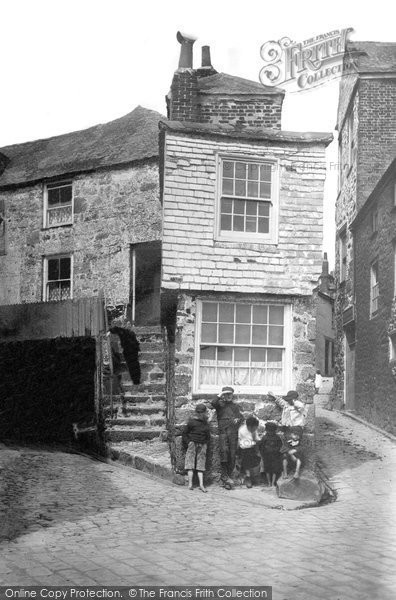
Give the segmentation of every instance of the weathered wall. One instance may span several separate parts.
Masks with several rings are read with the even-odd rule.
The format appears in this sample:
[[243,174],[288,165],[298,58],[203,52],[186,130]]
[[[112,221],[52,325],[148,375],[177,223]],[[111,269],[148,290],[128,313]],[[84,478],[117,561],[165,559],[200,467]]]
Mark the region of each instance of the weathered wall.
[[[163,223],[163,266],[162,285],[166,288],[178,288],[180,284],[183,289],[225,291],[231,289],[247,293],[260,292],[264,289],[269,293],[311,294],[313,281],[317,281],[321,271],[323,188],[325,173],[323,145],[270,144],[246,143],[229,140],[216,141],[166,134],[166,145]],[[280,159],[279,223],[277,244],[243,242],[215,239],[216,181],[216,153]]]
[[74,222],[72,226],[68,225],[43,229],[43,183],[12,191],[0,191],[0,197],[5,200],[7,208],[7,254],[0,257],[0,271],[3,281],[0,287],[0,304],[41,301],[43,281],[43,256],[62,253],[72,253],[74,258],[73,297],[78,298],[95,295],[102,287],[111,302],[128,302],[130,281],[130,244],[157,239],[161,237],[161,211],[158,196],[158,168],[156,162],[112,171],[103,171],[74,177]]
[[[356,411],[366,419],[392,433],[396,433],[396,381],[390,362],[389,331],[396,329],[394,310],[395,281],[394,260],[394,249],[396,225],[396,215],[394,211],[394,180],[387,185],[374,206],[378,211],[378,232],[373,234],[371,228],[371,210],[367,213],[357,227],[355,233],[355,279],[357,320],[356,325]],[[375,259],[379,263],[379,285],[380,293],[378,313],[370,319],[370,266]]]
[[199,122],[225,124],[246,126],[259,128],[263,128],[281,129],[282,96],[266,97],[264,101],[263,97],[239,98],[215,95],[205,95],[201,94],[198,99],[199,113]]
[[333,340],[335,339],[334,318],[334,305],[330,298],[325,298],[319,294],[318,295],[316,301],[316,330],[315,353],[315,363],[316,369],[321,371],[322,375],[324,375],[325,369],[325,339]]

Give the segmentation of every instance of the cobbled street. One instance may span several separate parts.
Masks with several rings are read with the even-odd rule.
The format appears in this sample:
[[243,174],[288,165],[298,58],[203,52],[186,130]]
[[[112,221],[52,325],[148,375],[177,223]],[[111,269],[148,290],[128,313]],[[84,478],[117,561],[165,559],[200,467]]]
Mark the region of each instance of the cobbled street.
[[212,487],[207,494],[153,479],[125,467],[99,462],[80,455],[30,448],[0,448],[1,530],[0,557],[0,584],[6,585],[272,585],[274,600],[394,599],[395,595],[396,512],[394,490],[396,459],[396,446],[391,440],[342,414],[318,409],[318,446],[321,465],[338,497],[336,502],[319,507],[293,511],[266,509],[251,500],[248,489],[245,501]]

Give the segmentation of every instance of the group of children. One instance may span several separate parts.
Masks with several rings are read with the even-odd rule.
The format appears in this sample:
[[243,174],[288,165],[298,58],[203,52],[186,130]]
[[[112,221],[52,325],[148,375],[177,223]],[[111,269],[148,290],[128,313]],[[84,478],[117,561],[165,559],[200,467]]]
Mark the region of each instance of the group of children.
[[[217,413],[219,436],[219,448],[221,468],[221,479],[225,489],[232,489],[234,481],[232,477],[237,459],[244,474],[244,480],[247,487],[252,487],[251,473],[263,462],[266,479],[269,486],[274,486],[279,476],[287,477],[289,467],[294,469],[294,478],[298,480],[302,466],[301,439],[306,416],[305,404],[298,400],[298,394],[294,389],[282,398],[276,398],[271,392],[267,393],[282,409],[281,425],[282,437],[277,433],[278,425],[275,421],[267,421],[265,425],[265,433],[261,439],[258,434],[259,420],[252,414],[245,420],[237,404],[233,402],[234,389],[226,385],[215,400],[210,403]],[[210,439],[210,431],[207,414],[207,406],[203,403],[196,405],[194,415],[190,418],[183,432],[183,442],[186,449],[185,468],[188,473],[189,489],[193,489],[193,473],[197,471],[200,489],[206,493],[203,481],[203,474],[205,469],[207,445]]]

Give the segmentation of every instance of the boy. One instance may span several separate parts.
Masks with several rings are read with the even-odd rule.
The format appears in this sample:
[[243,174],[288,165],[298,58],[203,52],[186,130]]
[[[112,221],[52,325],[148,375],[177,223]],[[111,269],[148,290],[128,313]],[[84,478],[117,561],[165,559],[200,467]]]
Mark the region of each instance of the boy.
[[239,408],[233,401],[234,389],[229,386],[224,386],[218,396],[211,404],[216,411],[218,423],[220,460],[221,464],[221,479],[226,489],[232,489],[234,483],[231,476],[235,466],[235,461],[238,442],[238,429],[244,420]]
[[305,425],[306,415],[306,409],[305,404],[298,399],[298,391],[292,390],[287,393],[287,395],[277,399],[272,392],[268,392],[268,394],[283,410],[281,420],[281,424],[284,428],[298,426],[302,427]]
[[265,426],[265,430],[266,432],[259,444],[260,453],[263,459],[265,473],[268,485],[272,487],[275,485],[277,479],[282,471],[282,456],[281,452],[282,444],[282,439],[276,432],[278,426],[276,422],[268,421]]
[[298,479],[300,475],[300,471],[302,466],[302,454],[300,446],[301,442],[302,431],[302,427],[291,427],[288,433],[285,437],[284,445],[281,449],[283,456],[283,471],[282,476],[286,479],[288,474],[287,471],[288,466],[295,467],[295,472],[292,479]]
[[244,471],[245,475],[244,481],[247,488],[252,488],[251,474],[251,470],[257,467],[260,463],[260,458],[258,453],[256,444],[258,443],[257,431],[259,424],[258,419],[252,415],[247,417],[245,424],[244,424],[238,429],[238,444],[241,456],[241,466]]
[[198,475],[199,486],[202,492],[207,492],[203,482],[203,474],[205,470],[207,445],[210,439],[210,431],[206,411],[206,407],[203,403],[195,406],[195,413],[188,421],[183,433],[183,446],[187,449],[185,459],[185,468],[188,472],[189,488],[191,491],[193,488],[193,475],[195,469]]

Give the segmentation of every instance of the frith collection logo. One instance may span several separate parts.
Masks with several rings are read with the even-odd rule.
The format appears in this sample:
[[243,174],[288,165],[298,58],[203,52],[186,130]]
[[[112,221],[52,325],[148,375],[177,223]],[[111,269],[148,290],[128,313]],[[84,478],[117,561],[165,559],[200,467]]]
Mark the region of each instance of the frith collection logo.
[[294,42],[288,37],[284,37],[277,41],[268,41],[261,46],[260,53],[261,57],[266,64],[261,70],[259,76],[262,85],[285,87],[288,91],[295,92],[307,90],[318,86],[345,73],[351,67],[350,63],[344,64],[343,60],[345,52],[347,35],[353,31],[352,27],[319,35],[313,38],[298,43]]

